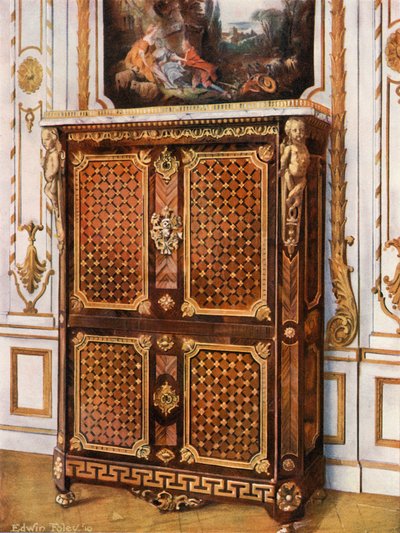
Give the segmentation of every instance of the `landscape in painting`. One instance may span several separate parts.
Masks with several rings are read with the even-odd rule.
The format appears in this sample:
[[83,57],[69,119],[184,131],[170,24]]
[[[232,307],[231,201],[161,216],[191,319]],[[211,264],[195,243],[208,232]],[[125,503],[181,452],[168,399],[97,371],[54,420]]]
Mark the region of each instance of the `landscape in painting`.
[[232,102],[298,98],[306,88],[313,85],[313,49],[315,0],[104,0],[104,81],[105,93],[113,102],[116,108],[131,108],[154,106]]

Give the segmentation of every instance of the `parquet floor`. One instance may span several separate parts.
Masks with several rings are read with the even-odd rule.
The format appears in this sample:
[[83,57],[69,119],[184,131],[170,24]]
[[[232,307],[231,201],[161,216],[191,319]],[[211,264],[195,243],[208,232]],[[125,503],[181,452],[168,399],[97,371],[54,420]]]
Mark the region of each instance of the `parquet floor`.
[[[77,497],[77,504],[65,510],[54,502],[56,493],[51,476],[52,461],[50,456],[4,451],[0,451],[0,532],[23,531],[69,533],[73,532],[112,533],[122,532],[129,533],[276,533],[277,527],[261,507],[235,504],[213,504],[200,509],[181,513],[162,514],[149,504],[135,498],[128,490],[84,484],[74,484],[73,489]],[[305,520],[295,524],[295,530],[301,533],[340,533],[344,532],[361,533],[391,533],[400,532],[400,519],[399,500],[393,497],[368,494],[355,494],[327,491],[327,497],[323,502],[309,505]]]

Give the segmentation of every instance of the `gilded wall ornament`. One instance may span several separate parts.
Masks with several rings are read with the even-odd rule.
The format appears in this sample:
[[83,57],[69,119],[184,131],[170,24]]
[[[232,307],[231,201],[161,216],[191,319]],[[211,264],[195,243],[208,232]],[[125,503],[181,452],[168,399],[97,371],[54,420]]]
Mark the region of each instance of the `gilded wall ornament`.
[[167,351],[171,349],[174,345],[174,343],[171,336],[167,335],[163,335],[162,337],[157,340],[157,344],[160,349],[166,352]]
[[36,92],[40,87],[42,83],[43,77],[43,69],[41,65],[38,60],[32,57],[27,57],[21,64],[18,69],[18,80],[19,86],[24,93],[30,94]]
[[332,188],[331,209],[331,224],[332,230],[330,267],[332,283],[332,290],[336,300],[337,306],[335,314],[329,321],[327,325],[327,344],[334,347],[341,347],[348,346],[354,339],[358,330],[358,313],[350,278],[350,274],[354,269],[347,264],[347,245],[351,243],[345,238],[346,212],[347,201],[346,196],[346,150],[345,146],[346,126],[346,100],[345,81],[346,77],[345,60],[345,10],[343,0],[332,0],[332,29],[331,33],[332,45],[331,60],[332,76],[332,92],[331,171]]
[[156,453],[156,457],[158,457],[164,464],[168,464],[169,462],[175,458],[175,454],[170,450],[166,448],[164,448],[162,449]]
[[179,243],[182,239],[182,221],[180,215],[175,215],[169,207],[165,206],[160,214],[156,213],[153,214],[151,220],[152,228],[150,233],[157,249],[164,255],[171,255],[173,251],[177,249]]
[[41,165],[43,169],[44,181],[45,182],[44,191],[50,201],[55,217],[58,241],[58,247],[61,253],[63,252],[65,243],[65,233],[63,225],[62,213],[61,211],[63,194],[65,161],[65,153],[62,149],[57,128],[42,128],[42,145],[45,151],[44,156],[41,151]]
[[177,171],[179,167],[179,162],[170,152],[166,146],[161,153],[158,159],[154,162],[154,166],[158,175],[159,173],[166,184],[170,182],[171,178]]
[[398,29],[389,36],[387,42],[386,48],[385,50],[387,63],[390,68],[400,73],[400,29]]
[[90,26],[89,22],[90,16],[90,7],[87,0],[76,0],[78,11],[78,45],[77,49],[78,53],[78,92],[79,109],[83,110],[89,108],[89,51],[90,47],[89,43],[90,33]]
[[[400,306],[400,262],[396,265],[396,269],[392,279],[388,275],[384,276],[383,280],[386,285],[386,288],[389,294],[389,297],[392,301],[392,306],[394,310],[398,310]],[[385,248],[387,249],[392,246],[397,250],[397,257],[400,257],[400,237],[395,239],[390,240],[385,243]]]
[[157,388],[153,395],[153,400],[154,406],[159,408],[163,415],[166,416],[174,409],[179,405],[179,397],[166,380],[161,387]]
[[290,481],[281,485],[277,493],[276,499],[279,509],[285,512],[290,512],[296,510],[300,506],[302,497],[301,491],[299,487],[294,482]]
[[171,296],[167,293],[158,300],[158,303],[162,309],[166,312],[171,310],[175,306],[175,302]]
[[297,118],[289,118],[285,125],[285,131],[286,137],[280,146],[281,156],[280,162],[281,170],[282,194],[282,236],[284,244],[290,257],[294,254],[296,248],[299,240],[304,190],[307,183],[306,177],[310,161],[310,156],[307,148],[305,144],[306,136],[305,124],[304,120]]
[[33,132],[32,131],[33,126],[35,118],[35,116],[34,112],[32,108],[28,108],[25,114],[25,121],[28,132],[29,133]]
[[36,232],[43,230],[43,224],[35,225],[32,220],[29,224],[20,226],[19,231],[26,230],[28,234],[29,243],[24,261],[21,265],[17,263],[17,270],[23,285],[30,294],[31,294],[37,289],[39,284],[46,269],[46,261],[39,261],[36,248],[34,244],[36,239]]

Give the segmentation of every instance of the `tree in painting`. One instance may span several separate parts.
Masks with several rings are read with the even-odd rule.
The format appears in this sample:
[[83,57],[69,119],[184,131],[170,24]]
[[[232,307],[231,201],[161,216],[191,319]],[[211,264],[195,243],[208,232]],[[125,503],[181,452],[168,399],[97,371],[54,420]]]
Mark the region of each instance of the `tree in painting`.
[[105,94],[120,108],[127,108],[159,105],[194,104],[287,98],[298,98],[305,88],[313,84],[314,0],[252,0],[250,4],[239,0],[104,0],[104,50]]

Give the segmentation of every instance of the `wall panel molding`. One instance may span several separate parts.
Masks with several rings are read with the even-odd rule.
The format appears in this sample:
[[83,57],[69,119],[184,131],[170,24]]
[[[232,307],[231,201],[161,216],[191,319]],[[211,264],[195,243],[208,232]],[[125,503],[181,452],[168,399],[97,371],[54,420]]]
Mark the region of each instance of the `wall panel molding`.
[[[50,350],[44,350],[33,348],[25,348],[11,347],[10,382],[10,414],[15,415],[41,417],[51,418],[52,414],[52,378],[51,361],[52,355]],[[41,409],[36,405],[33,407],[20,404],[20,400],[21,394],[19,386],[21,381],[19,377],[20,367],[18,359],[25,356],[37,358],[41,358],[42,370],[41,405]]]
[[[375,391],[375,404],[376,408],[375,413],[375,444],[378,446],[382,446],[396,448],[400,448],[400,439],[385,438],[384,433],[384,391],[385,385],[392,386],[396,386],[400,387],[400,378],[375,377],[376,386]],[[400,405],[398,405],[398,409],[400,412]]]
[[337,388],[337,410],[336,433],[332,435],[324,434],[324,444],[334,444],[341,445],[345,444],[345,422],[346,416],[345,412],[346,404],[346,374],[335,372],[324,372],[324,381],[335,381]]

